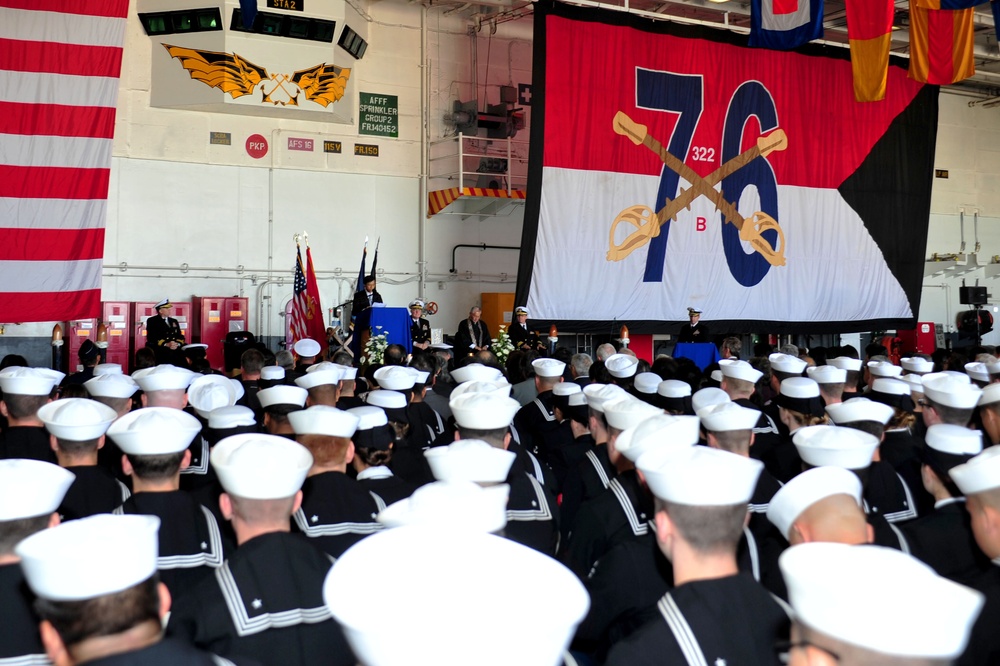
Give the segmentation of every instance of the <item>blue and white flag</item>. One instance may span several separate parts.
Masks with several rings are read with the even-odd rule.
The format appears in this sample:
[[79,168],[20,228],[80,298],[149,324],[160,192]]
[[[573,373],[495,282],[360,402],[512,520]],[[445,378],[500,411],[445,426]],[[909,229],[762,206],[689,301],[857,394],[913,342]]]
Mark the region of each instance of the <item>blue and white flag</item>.
[[791,50],[823,36],[823,0],[751,0],[751,29],[748,46],[782,50]]

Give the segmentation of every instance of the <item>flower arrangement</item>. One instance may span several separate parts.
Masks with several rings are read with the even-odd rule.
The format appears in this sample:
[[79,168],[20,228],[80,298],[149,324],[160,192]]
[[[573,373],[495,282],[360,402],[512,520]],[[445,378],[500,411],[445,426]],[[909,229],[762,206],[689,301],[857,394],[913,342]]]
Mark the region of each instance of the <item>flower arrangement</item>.
[[490,347],[491,351],[495,354],[499,362],[502,366],[506,364],[507,359],[510,353],[514,350],[514,346],[510,339],[505,326],[501,325],[498,330],[497,337],[492,339],[492,343]]
[[[385,351],[388,345],[386,334],[376,332],[371,335],[365,344],[362,360],[371,365],[380,364],[383,362]],[[375,326],[376,331],[381,330],[382,326]]]

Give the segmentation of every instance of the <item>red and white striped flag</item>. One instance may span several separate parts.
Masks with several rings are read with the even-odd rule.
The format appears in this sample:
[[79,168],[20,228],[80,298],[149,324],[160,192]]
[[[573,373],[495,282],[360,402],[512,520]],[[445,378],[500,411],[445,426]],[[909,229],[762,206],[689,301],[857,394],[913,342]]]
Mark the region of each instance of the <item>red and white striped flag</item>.
[[308,268],[304,267],[300,248],[297,247],[296,265],[293,286],[293,297],[290,326],[292,344],[303,338],[310,338],[324,345],[326,338],[326,333],[317,281],[314,270],[311,249],[307,247]]
[[0,0],[0,238],[0,322],[58,321],[99,315],[106,212],[116,108],[129,0]]

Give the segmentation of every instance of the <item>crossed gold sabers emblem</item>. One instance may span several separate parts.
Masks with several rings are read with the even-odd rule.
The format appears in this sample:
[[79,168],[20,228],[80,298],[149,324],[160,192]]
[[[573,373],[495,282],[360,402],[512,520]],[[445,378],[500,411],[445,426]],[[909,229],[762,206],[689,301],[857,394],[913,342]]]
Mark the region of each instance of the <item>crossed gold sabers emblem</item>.
[[[731,159],[704,178],[662,146],[658,140],[648,134],[646,126],[636,123],[623,112],[618,111],[613,120],[614,131],[629,138],[635,145],[644,145],[659,156],[663,164],[691,183],[691,187],[684,189],[673,199],[667,199],[665,206],[655,213],[647,206],[637,205],[624,209],[615,219],[610,230],[608,261],[620,261],[658,235],[663,224],[672,219],[683,209],[690,209],[691,202],[703,195],[713,202],[727,221],[737,227],[741,241],[747,242],[773,266],[785,266],[783,231],[775,219],[760,210],[746,219],[741,215],[736,206],[725,198],[722,192],[715,190],[714,186],[759,156],[766,156],[772,152],[784,150],[788,145],[784,130],[778,129],[758,139],[756,145]],[[616,229],[622,221],[636,228],[619,246],[615,244]],[[766,230],[775,230],[778,235],[777,249],[760,235]]]

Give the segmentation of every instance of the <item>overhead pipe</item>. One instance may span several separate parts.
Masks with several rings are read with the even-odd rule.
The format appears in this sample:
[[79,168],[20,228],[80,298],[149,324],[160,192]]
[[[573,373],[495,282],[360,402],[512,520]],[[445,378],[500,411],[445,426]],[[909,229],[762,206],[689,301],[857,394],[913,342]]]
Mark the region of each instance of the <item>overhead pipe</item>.
[[453,274],[457,273],[456,264],[456,253],[459,248],[476,248],[483,252],[488,249],[509,250],[515,250],[520,251],[520,246],[508,246],[488,245],[484,243],[482,244],[460,244],[453,246],[452,255],[452,264],[449,272]]

